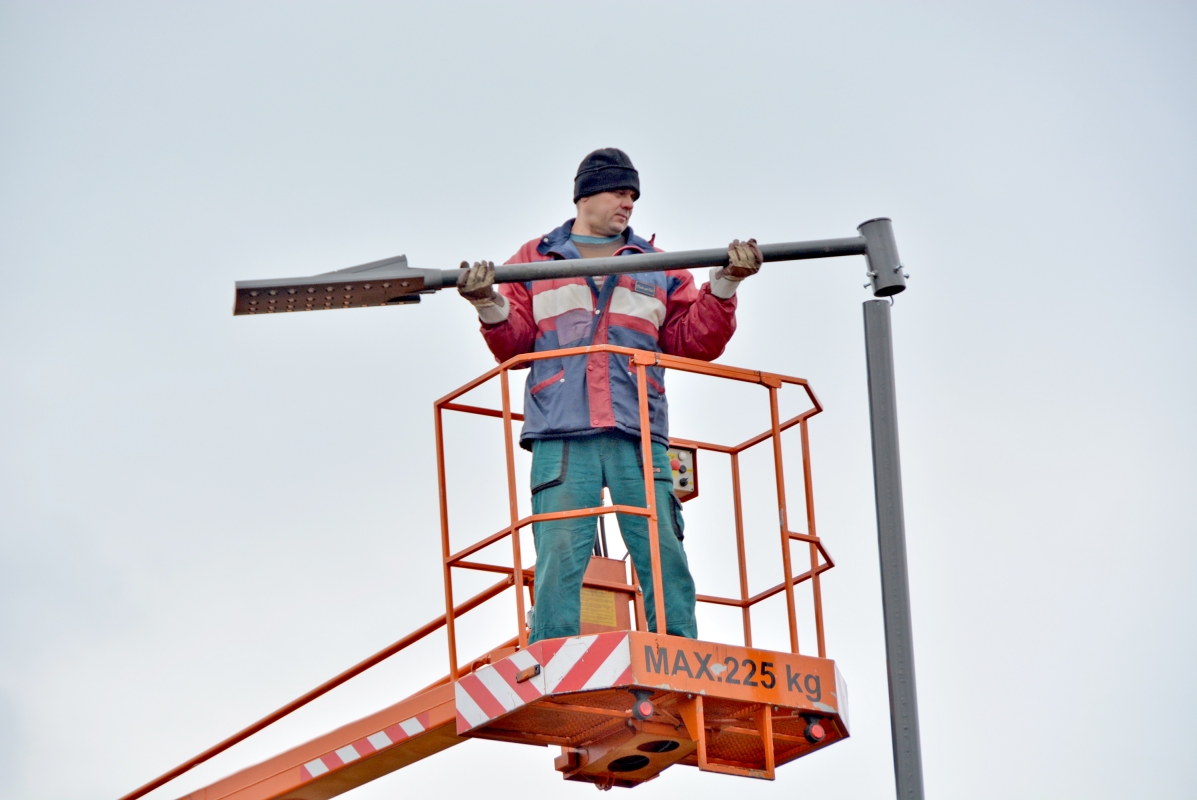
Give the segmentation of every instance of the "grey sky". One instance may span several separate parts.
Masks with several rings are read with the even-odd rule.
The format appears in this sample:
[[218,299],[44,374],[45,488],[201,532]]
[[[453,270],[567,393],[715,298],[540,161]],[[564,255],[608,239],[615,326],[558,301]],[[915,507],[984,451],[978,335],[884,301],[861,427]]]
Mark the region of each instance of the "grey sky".
[[[311,274],[406,252],[414,266],[451,267],[464,258],[502,259],[571,215],[570,180],[581,156],[599,146],[624,147],[641,171],[643,195],[631,224],[669,250],[719,246],[736,236],[775,241],[845,236],[871,216],[890,215],[912,283],[893,308],[925,776],[929,798],[1191,797],[1196,789],[1197,453],[1193,222],[1197,215],[1197,12],[1190,3],[914,4],[866,3],[54,4],[0,3],[0,350],[0,795],[33,800],[119,796],[435,616],[441,600],[431,401],[491,366],[468,304],[447,293],[406,308],[245,319],[231,317],[233,280]],[[824,581],[829,647],[851,686],[853,738],[782,769],[772,785],[672,769],[636,795],[888,797],[892,783],[861,330],[862,260],[768,266],[742,289],[738,331],[722,362],[808,377],[828,409],[812,428],[819,529],[838,565]],[[548,750],[474,741],[350,794],[377,799],[437,790],[459,795],[592,797],[593,788],[560,782]],[[400,698],[443,673],[443,641],[436,639],[158,793],[169,798]],[[721,423],[759,406],[672,385],[676,428]],[[459,428],[452,442],[486,476],[502,448],[495,427]],[[700,583],[721,566],[697,551],[727,530],[692,513],[688,539]],[[503,515],[502,487],[484,478],[463,520],[484,528]],[[463,466],[452,487],[464,504],[471,482]],[[722,635],[722,621],[700,618],[704,632]]]

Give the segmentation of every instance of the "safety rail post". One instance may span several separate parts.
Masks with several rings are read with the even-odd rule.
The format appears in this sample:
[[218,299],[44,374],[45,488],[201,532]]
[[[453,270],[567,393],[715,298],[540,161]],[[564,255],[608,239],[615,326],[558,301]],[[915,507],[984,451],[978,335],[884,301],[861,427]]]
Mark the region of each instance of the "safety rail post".
[[636,619],[636,626],[637,630],[647,632],[648,630],[644,598],[642,585],[639,579],[638,573],[635,567],[634,563],[629,563],[631,583],[636,592],[633,595],[633,602]]
[[517,628],[520,650],[528,647],[528,633],[524,608],[524,590],[521,548],[521,531],[517,526],[519,515],[514,460],[514,446],[511,425],[511,412],[508,370],[503,368],[500,375],[504,436],[511,532]]
[[[817,538],[814,506],[812,473],[809,444],[808,419],[804,417],[800,423],[801,449],[802,456],[807,517],[807,535]],[[818,566],[819,553],[817,544],[811,540],[809,547],[813,606],[815,621],[818,655],[825,659],[826,655],[821,598],[821,582]]]
[[751,622],[751,607],[748,603],[748,584],[747,571],[739,464],[739,449],[730,453],[730,463],[732,483],[733,501],[739,572],[741,601],[741,608],[745,647],[752,647]]
[[[633,356],[636,366],[637,374],[642,456],[644,475],[649,538],[651,579],[654,590],[654,607],[656,622],[656,632],[660,634],[668,634],[664,596],[664,590],[660,560],[658,516],[655,495],[655,481],[653,475],[653,460],[649,410],[647,395],[647,371],[643,356]],[[646,354],[651,358],[653,354]]]
[[778,401],[779,381],[766,384],[769,389],[771,424],[779,515],[780,535],[782,546],[782,559],[784,575],[784,590],[786,598],[791,648],[791,652],[796,654],[800,653],[794,593],[788,518],[787,513]]
[[458,676],[458,669],[453,608],[451,553],[449,533],[447,490],[443,429],[443,411],[439,404],[434,407],[435,433],[435,440],[437,455],[438,485],[441,525],[441,535],[443,556],[442,561],[446,615],[445,614],[450,680],[456,680]]

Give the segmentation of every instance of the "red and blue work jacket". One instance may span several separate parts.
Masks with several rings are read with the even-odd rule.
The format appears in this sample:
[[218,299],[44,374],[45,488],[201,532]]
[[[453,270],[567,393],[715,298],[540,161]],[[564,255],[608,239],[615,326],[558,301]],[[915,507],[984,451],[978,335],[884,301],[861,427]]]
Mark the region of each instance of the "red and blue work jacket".
[[[510,305],[507,320],[481,328],[487,343],[499,363],[520,354],[599,344],[609,344],[711,361],[721,355],[735,328],[736,296],[724,300],[712,294],[708,283],[698,289],[688,269],[606,277],[600,289],[593,278],[564,278],[501,285],[499,289]],[[636,372],[628,356],[611,353],[595,353],[533,361],[526,385],[521,445],[530,449],[531,440],[581,436],[615,430],[640,437],[639,408]],[[544,236],[527,242],[506,264],[582,257],[570,237],[573,219]],[[650,430],[653,441],[668,445],[668,414],[663,367],[649,366],[647,372]],[[626,229],[627,243],[616,255],[658,251],[652,244]]]

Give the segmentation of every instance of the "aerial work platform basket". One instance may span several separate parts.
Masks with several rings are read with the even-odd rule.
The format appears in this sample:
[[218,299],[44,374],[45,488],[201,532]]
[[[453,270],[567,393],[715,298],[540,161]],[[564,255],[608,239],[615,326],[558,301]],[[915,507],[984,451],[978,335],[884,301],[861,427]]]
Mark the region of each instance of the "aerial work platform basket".
[[[601,788],[637,786],[676,764],[743,777],[774,779],[777,767],[848,736],[847,689],[835,663],[826,656],[820,575],[835,565],[816,533],[808,424],[823,408],[806,380],[609,345],[516,356],[435,402],[435,416],[445,614],[123,800],[139,797],[443,627],[447,635],[447,676],[403,701],[187,795],[195,800],[282,798],[317,800],[332,797],[472,738],[561,748],[552,765],[566,780],[589,782]],[[698,641],[648,630],[642,582],[661,583],[656,502],[648,421],[647,368],[655,367],[761,386],[768,392],[769,426],[738,445],[670,438],[675,491],[682,501],[697,496],[697,453],[720,454],[730,459],[732,518],[727,526],[735,540],[739,591],[736,598],[698,593],[698,602],[740,610],[741,643]],[[520,516],[514,425],[524,418],[512,408],[509,371],[540,358],[560,358],[600,353],[625,359],[638,387],[646,506],[613,505]],[[583,626],[580,636],[528,643],[527,613],[534,597],[535,565],[526,565],[519,533],[535,523],[564,518],[601,517],[616,513],[647,518],[652,575],[639,575],[632,564],[595,554],[583,580]],[[449,412],[502,419],[509,520],[503,528],[454,551],[450,530],[445,425]],[[771,447],[776,489],[780,582],[750,595],[740,455],[759,445]],[[512,598],[510,637],[469,662],[459,658],[458,619],[473,610],[505,596]],[[784,601],[789,649],[783,652],[753,647],[752,611],[757,604],[778,596]],[[805,531],[792,530],[787,506],[782,433],[797,427],[800,441]],[[800,652],[796,586],[809,581],[815,652]],[[464,601],[455,600],[455,571],[498,573],[502,579]],[[779,395],[786,386],[804,392],[810,408],[788,419],[780,418]],[[465,395],[494,379],[499,380],[500,408],[461,403]],[[480,557],[510,545],[509,563],[482,561]],[[663,591],[655,591],[655,617],[666,630]],[[806,545],[804,569],[795,573],[794,545]]]

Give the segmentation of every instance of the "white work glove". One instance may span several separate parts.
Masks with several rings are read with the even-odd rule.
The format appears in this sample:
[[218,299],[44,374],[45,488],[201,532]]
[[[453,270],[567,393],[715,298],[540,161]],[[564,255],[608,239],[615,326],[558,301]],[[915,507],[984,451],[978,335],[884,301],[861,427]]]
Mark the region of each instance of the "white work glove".
[[480,320],[488,324],[498,324],[507,318],[508,309],[506,301],[494,288],[495,269],[493,262],[485,261],[476,262],[471,266],[463,260],[460,267],[465,271],[460,274],[457,283],[458,293],[477,308]]
[[721,277],[736,281],[740,281],[757,273],[763,262],[763,257],[755,239],[751,238],[744,243],[735,238],[728,246],[729,265],[721,270]]
[[754,238],[743,242],[735,238],[729,245],[728,250],[729,265],[722,268],[711,268],[711,293],[722,299],[728,299],[735,293],[740,281],[757,273],[763,262],[763,256]]
[[498,295],[493,286],[494,282],[494,262],[485,261],[475,262],[472,267],[467,262],[463,261],[460,266],[466,271],[461,273],[457,281],[457,287],[459,294],[468,300],[476,307],[482,307],[492,305],[497,301]]

